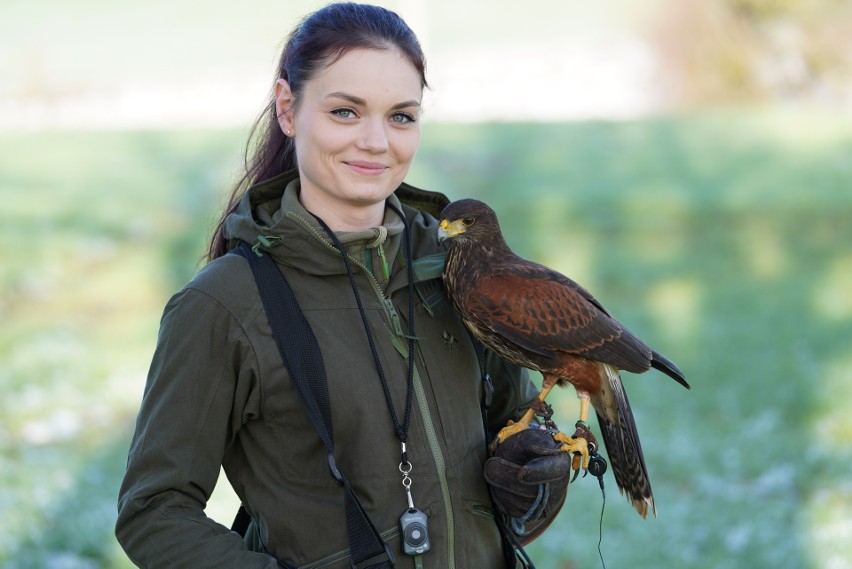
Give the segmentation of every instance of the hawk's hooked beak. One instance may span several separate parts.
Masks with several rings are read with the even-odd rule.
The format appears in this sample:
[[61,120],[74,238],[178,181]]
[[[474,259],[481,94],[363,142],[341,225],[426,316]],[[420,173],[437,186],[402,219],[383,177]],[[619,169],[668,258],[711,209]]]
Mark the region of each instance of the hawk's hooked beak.
[[460,219],[453,222],[448,221],[447,219],[443,219],[440,224],[440,227],[438,233],[438,241],[441,242],[454,237],[465,232],[465,226]]

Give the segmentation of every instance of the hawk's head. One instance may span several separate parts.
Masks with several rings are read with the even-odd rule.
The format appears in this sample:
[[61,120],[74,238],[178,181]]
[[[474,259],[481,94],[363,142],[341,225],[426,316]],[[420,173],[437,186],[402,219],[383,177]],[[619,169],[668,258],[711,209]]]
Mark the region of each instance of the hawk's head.
[[442,212],[439,233],[439,240],[456,239],[463,241],[474,240],[472,241],[486,242],[490,240],[502,240],[499,224],[495,212],[485,203],[472,199],[463,199],[450,203]]

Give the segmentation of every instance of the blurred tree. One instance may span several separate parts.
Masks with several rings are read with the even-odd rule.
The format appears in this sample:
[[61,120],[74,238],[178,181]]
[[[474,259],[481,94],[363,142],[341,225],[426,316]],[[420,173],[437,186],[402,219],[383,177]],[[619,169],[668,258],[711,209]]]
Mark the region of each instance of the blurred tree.
[[852,53],[847,40],[852,36],[852,3],[848,0],[666,0],[652,29],[652,42],[658,47],[670,102],[676,105],[687,106],[780,100],[813,100],[833,102],[852,101]]

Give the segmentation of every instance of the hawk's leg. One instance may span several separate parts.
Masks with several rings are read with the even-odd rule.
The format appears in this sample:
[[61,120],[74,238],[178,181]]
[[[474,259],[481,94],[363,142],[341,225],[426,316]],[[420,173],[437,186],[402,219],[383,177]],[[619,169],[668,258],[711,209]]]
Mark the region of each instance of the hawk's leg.
[[587,426],[590,402],[589,394],[584,392],[578,391],[577,395],[580,400],[580,416],[574,436],[570,437],[564,433],[560,432],[553,436],[557,442],[563,443],[561,450],[574,454],[572,465],[572,469],[577,472],[581,467],[584,471],[588,469],[589,459],[589,442],[593,443],[593,448],[596,448],[596,441]]
[[535,415],[535,409],[540,408],[544,405],[544,401],[556,383],[556,379],[550,376],[544,376],[543,380],[542,388],[536,399],[518,422],[514,422],[510,420],[506,427],[500,430],[495,437],[494,446],[499,445],[508,438],[522,431],[530,428],[530,425]]
[[[518,422],[509,421],[509,424],[498,432],[493,443],[492,449],[503,442],[509,437],[529,428],[537,410],[549,407],[543,402],[558,380],[555,376],[544,375],[542,388],[537,398]],[[583,435],[588,432],[588,428],[584,433],[578,428],[573,437],[569,437],[565,433],[557,432],[554,436],[554,440],[562,444],[560,450],[573,454],[572,468],[576,473],[581,468],[587,471],[589,462],[589,452],[587,440]],[[589,395],[584,392],[577,392],[581,402],[580,421],[584,422],[588,419],[589,409]]]
[[530,425],[535,415],[535,411],[531,406],[517,422],[515,422],[510,420],[507,425],[498,432],[495,438],[494,444],[495,446],[500,444],[510,437],[522,431],[530,428]]

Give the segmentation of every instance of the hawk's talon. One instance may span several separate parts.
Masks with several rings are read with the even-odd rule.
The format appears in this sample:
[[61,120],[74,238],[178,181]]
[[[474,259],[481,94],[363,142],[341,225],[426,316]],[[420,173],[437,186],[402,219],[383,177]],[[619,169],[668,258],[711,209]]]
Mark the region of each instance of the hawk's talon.
[[491,444],[491,448],[492,452],[508,438],[520,432],[530,428],[530,425],[533,418],[533,412],[530,408],[519,421],[515,422],[511,420],[508,421],[506,426],[499,431],[494,438]]
[[[578,469],[576,469],[572,478],[569,483],[573,483],[578,478],[580,470]],[[585,477],[585,474],[584,475]]]
[[589,462],[589,452],[587,439],[580,437],[570,437],[564,433],[560,432],[555,434],[553,438],[556,442],[563,443],[559,449],[573,455],[571,468],[574,472],[574,476],[572,482],[578,477],[581,470],[587,471]]

